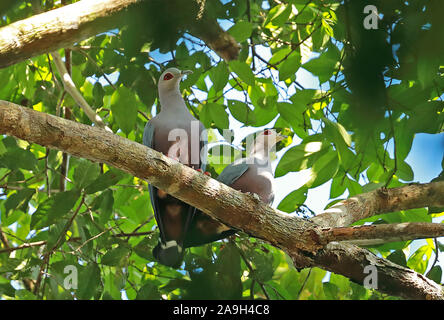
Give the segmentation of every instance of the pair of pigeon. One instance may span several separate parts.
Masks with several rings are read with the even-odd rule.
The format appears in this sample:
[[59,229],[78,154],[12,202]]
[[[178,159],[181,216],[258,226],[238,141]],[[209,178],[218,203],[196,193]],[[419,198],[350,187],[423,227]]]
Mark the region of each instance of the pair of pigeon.
[[[187,70],[181,71],[176,68],[169,68],[161,74],[158,84],[159,100],[162,110],[146,124],[143,136],[143,144],[199,171],[205,172],[205,162],[199,157],[203,148],[206,152],[205,142],[200,139],[205,128],[202,123],[191,115],[183,99],[179,89],[180,82],[183,76],[192,72]],[[217,221],[193,207],[171,196],[150,184],[149,190],[156,221],[160,232],[159,243],[153,250],[154,257],[162,264],[176,268],[182,263],[185,248],[201,245],[222,239],[237,232]],[[273,130],[264,130],[256,138],[247,158],[237,160],[227,166],[217,178],[218,181],[240,191],[257,194],[264,203],[271,204],[273,200],[273,176],[269,154],[274,145],[285,137],[278,134]],[[198,156],[196,161],[196,151]]]

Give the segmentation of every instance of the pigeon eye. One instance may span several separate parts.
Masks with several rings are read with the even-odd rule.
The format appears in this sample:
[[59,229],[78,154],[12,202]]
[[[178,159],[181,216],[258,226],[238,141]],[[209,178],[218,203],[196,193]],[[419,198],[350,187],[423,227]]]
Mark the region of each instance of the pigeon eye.
[[264,133],[264,135],[270,135],[271,134],[271,130],[265,130]]
[[163,78],[163,80],[169,80],[173,78],[174,76],[170,73],[166,73]]

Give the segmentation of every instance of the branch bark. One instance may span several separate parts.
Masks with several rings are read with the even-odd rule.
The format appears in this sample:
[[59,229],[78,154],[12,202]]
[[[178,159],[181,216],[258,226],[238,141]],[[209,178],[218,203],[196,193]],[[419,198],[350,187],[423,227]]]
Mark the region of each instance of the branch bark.
[[[149,148],[96,127],[92,127],[39,112],[4,101],[0,101],[0,134],[6,134],[94,161],[106,163],[147,181],[155,186],[201,210],[227,225],[243,231],[252,236],[263,239],[273,245],[287,252],[294,262],[296,267],[304,267],[317,266],[346,276],[360,283],[365,278],[364,267],[378,259],[377,267],[381,266],[381,275],[384,282],[379,289],[391,295],[401,295],[408,298],[423,298],[444,299],[443,293],[440,286],[411,270],[399,267],[384,259],[377,258],[368,251],[351,245],[330,243],[328,246],[322,238],[324,228],[310,221],[285,214],[272,208],[257,200],[254,196],[237,191]],[[444,182],[438,182],[436,187],[444,187]]]
[[398,265],[388,260],[378,257],[369,251],[350,244],[331,242],[323,249],[318,251],[312,258],[312,264],[319,266],[324,269],[336,273],[341,274],[353,281],[360,284],[364,282],[365,277],[370,275],[362,271],[369,265],[375,266],[377,271],[377,290],[395,296],[402,297],[406,299],[423,300],[428,300],[443,299],[442,287],[426,277],[412,270]]
[[323,231],[322,239],[324,239],[326,243],[334,241],[348,241],[358,245],[360,240],[364,240],[368,242],[361,242],[361,244],[369,245],[370,240],[373,243],[383,241],[382,243],[397,241],[403,241],[419,239],[440,237],[444,236],[444,224],[440,223],[429,223],[413,222],[411,223],[377,224],[348,227],[329,228],[324,230]]
[[320,225],[328,227],[338,227],[347,226],[357,221],[379,214],[423,207],[444,207],[444,184],[439,182],[425,184],[413,184],[397,188],[388,189],[384,188],[351,197],[336,204],[328,209],[323,213],[318,215],[311,220]]
[[[78,42],[100,33],[123,26],[125,22],[124,15],[136,5],[149,0],[82,0],[75,3],[21,20],[0,28],[0,69],[38,55],[55,51],[61,48],[69,47]],[[191,30],[194,35],[202,39],[218,54],[225,59],[230,60],[235,59],[240,49],[233,37],[219,27],[216,21],[210,21],[209,27],[202,28],[202,23],[198,23]],[[204,16],[201,21],[206,21]]]

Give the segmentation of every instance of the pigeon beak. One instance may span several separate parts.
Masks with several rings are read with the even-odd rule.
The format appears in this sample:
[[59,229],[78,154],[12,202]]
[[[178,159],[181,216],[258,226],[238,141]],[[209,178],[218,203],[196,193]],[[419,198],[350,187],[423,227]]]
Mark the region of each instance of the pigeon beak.
[[183,70],[182,72],[181,70],[181,75],[183,76],[186,75],[191,74],[194,72],[190,70]]
[[278,134],[276,136],[276,142],[278,142],[286,139],[287,138],[289,137],[284,135]]

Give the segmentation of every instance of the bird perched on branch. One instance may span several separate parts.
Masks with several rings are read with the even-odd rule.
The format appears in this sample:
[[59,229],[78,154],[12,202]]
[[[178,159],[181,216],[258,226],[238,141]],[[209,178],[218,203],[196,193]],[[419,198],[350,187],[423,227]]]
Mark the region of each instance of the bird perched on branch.
[[[197,170],[205,170],[206,152],[201,150],[206,148],[206,137],[201,138],[204,128],[203,124],[191,115],[183,99],[179,88],[180,82],[183,76],[192,72],[188,70],[182,71],[176,68],[169,68],[161,74],[158,84],[159,99],[161,111],[146,124],[143,136],[143,144],[163,154]],[[158,245],[153,250],[153,255],[162,264],[176,268],[180,266],[184,253],[183,243],[196,209],[189,205],[171,196],[165,192],[149,184],[150,198],[160,233]],[[204,155],[202,160],[200,154]]]
[[[226,167],[217,178],[218,181],[242,192],[255,194],[259,197],[261,201],[270,205],[274,199],[273,186],[274,176],[272,171],[270,154],[277,142],[285,139],[286,137],[277,133],[273,130],[267,129],[262,132],[257,136],[252,145],[250,153],[246,158],[238,159]],[[237,230],[229,227],[198,210],[195,215],[186,235],[184,242],[184,248],[198,246],[225,238],[235,233]]]

